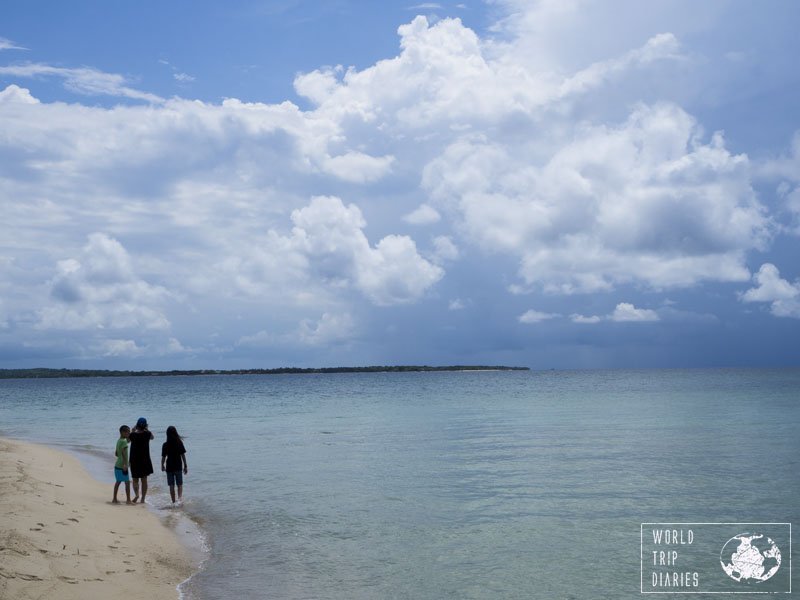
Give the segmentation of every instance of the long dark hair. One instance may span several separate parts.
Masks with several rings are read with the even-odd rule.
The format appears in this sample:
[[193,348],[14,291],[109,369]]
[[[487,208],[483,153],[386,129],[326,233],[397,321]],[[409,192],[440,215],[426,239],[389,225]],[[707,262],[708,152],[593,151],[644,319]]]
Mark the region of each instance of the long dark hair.
[[182,437],[179,435],[175,426],[169,425],[166,431],[167,443],[174,444],[181,441]]

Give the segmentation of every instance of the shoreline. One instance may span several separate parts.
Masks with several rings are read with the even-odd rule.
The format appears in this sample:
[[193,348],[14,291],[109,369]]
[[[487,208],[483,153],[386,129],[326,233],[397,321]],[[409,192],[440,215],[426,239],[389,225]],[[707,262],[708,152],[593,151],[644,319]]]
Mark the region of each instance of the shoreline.
[[331,374],[376,373],[422,373],[482,371],[504,372],[523,371],[531,371],[529,367],[497,365],[460,365],[440,366],[418,365],[392,365],[376,366],[354,367],[313,367],[309,368],[293,367],[237,369],[227,370],[210,369],[192,370],[171,370],[167,371],[151,370],[140,371],[95,369],[39,368],[11,369],[0,369],[0,379],[44,379],[89,378],[154,377],[218,376],[231,375],[308,375]]
[[57,597],[65,600],[100,597],[110,600],[122,600],[133,596],[169,600],[180,598],[180,586],[198,570],[198,561],[175,527],[169,526],[146,506],[125,504],[124,486],[120,490],[121,505],[111,504],[113,482],[105,484],[93,478],[76,455],[39,444],[0,437],[0,600],[22,600],[45,597]]

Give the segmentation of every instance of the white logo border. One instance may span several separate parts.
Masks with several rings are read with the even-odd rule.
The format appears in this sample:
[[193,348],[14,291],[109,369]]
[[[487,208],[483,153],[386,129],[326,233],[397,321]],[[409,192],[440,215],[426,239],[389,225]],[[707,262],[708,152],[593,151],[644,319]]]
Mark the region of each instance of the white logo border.
[[[692,522],[688,523],[674,522],[642,522],[640,525],[640,593],[644,594],[792,594],[792,524],[789,522]],[[644,583],[643,533],[645,525],[789,525],[789,587],[788,591],[754,591],[750,590],[746,591],[644,591]]]

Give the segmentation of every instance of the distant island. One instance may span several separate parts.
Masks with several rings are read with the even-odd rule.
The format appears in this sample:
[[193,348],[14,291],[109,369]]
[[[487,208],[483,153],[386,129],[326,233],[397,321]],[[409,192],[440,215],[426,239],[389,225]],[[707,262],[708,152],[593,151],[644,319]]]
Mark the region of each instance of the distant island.
[[0,369],[0,379],[107,377],[152,377],[175,376],[224,375],[268,375],[301,374],[362,373],[393,372],[449,372],[472,371],[529,371],[527,367],[468,365],[436,366],[399,365],[392,366],[337,367],[315,368],[286,367],[270,369],[252,369],[218,370],[209,369],[195,370],[145,371],[37,368],[23,369]]

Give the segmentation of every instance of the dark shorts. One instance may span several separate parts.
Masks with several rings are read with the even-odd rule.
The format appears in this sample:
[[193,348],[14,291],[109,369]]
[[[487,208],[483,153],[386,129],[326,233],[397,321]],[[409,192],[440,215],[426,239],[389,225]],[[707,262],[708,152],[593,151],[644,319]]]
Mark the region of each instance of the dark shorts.
[[115,478],[116,482],[128,482],[130,481],[128,473],[126,473],[120,468],[116,467],[114,468]]
[[169,486],[175,486],[173,485],[183,486],[183,475],[181,469],[176,471],[167,471],[167,481]]

